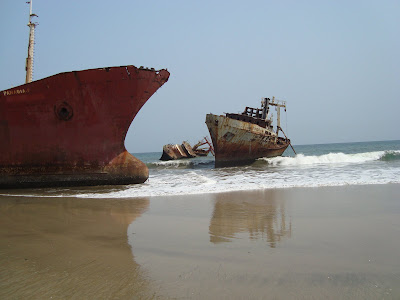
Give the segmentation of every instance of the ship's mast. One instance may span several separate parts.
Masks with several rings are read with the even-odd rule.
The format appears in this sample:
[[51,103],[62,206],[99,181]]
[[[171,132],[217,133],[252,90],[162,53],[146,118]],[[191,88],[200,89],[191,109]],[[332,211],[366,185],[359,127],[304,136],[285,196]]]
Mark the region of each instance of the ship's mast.
[[284,108],[286,112],[286,101],[276,100],[275,101],[275,97],[273,97],[271,102],[267,103],[271,106],[275,106],[277,111],[277,128],[276,133],[278,137],[279,130],[282,130],[280,126],[280,108]]
[[28,27],[30,28],[29,38],[28,51],[28,55],[26,61],[26,79],[25,83],[29,83],[32,81],[33,67],[34,44],[34,33],[37,23],[32,22],[32,18],[37,16],[38,15],[32,13],[32,0],[31,0],[26,3],[30,4],[30,10]]

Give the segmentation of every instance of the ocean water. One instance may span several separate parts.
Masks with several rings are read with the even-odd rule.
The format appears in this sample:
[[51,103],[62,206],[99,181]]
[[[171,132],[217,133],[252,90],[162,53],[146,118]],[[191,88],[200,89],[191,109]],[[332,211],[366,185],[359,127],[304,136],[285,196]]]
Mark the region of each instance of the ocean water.
[[[193,194],[226,192],[231,191],[300,187],[311,187],[400,183],[400,141],[345,143],[294,146],[298,155],[294,155],[290,147],[286,150],[282,157],[268,158],[262,158],[247,166],[223,168],[214,168],[214,159],[212,155],[197,158],[163,162],[159,160],[161,152],[133,154],[147,164],[150,174],[149,179],[146,183],[139,185],[48,189],[16,191],[15,195],[63,197],[98,198],[123,198]],[[9,195],[15,193],[10,191]]]

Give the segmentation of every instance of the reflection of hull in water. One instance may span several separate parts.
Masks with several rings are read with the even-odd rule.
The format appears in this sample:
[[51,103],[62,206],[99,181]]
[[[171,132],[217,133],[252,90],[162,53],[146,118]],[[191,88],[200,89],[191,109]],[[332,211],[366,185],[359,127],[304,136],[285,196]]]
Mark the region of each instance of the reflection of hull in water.
[[[210,239],[211,243],[231,242],[237,234],[244,232],[248,232],[251,239],[265,239],[269,244],[271,248],[275,248],[277,243],[284,237],[291,237],[291,222],[286,222],[286,211],[284,203],[281,200],[277,201],[277,196],[275,191],[271,191],[253,192],[250,200],[243,199],[243,194],[237,193],[217,194],[211,221],[209,227]],[[248,191],[245,197],[249,197]]]
[[99,299],[147,299],[156,298],[147,277],[133,255],[127,234],[128,226],[142,215],[149,208],[149,198],[122,199],[98,199],[60,198],[32,197],[14,197],[0,196],[0,248],[2,253],[0,260],[2,267],[2,275],[0,299],[71,299],[76,298]]
[[132,121],[140,109],[153,94],[168,80],[169,72],[165,70],[158,71],[130,66],[120,66],[62,73],[0,92],[0,188],[16,187],[59,186],[142,183],[148,179],[148,170],[145,164],[127,152],[124,145],[125,136]]
[[215,163],[216,167],[220,167],[234,165],[238,165],[250,163],[258,158],[265,157],[273,157],[282,155],[290,143],[290,140],[272,135],[264,128],[256,124],[230,118],[223,116],[219,116],[211,114],[207,114],[206,119],[206,123],[208,127],[214,147],[215,153]]

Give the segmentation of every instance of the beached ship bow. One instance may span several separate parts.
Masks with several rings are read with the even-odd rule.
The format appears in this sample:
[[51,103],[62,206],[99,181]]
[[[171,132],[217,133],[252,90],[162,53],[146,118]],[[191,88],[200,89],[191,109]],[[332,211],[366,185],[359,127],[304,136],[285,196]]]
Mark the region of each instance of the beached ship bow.
[[60,186],[141,183],[148,179],[148,170],[145,164],[127,152],[124,142],[129,126],[140,109],[146,102],[169,78],[169,73],[166,69],[160,71],[132,66],[119,66],[62,73],[0,92],[0,187]]
[[32,12],[32,0],[27,2],[30,6],[28,27],[30,28],[29,37],[25,84],[17,87],[5,90],[0,92],[0,188],[116,184],[142,183],[147,180],[149,172],[145,164],[127,152],[124,143],[128,128],[138,112],[146,102],[168,79],[170,74],[167,70],[158,70],[132,66],[109,67],[61,73],[32,82],[34,37],[36,24],[32,19],[38,16]]

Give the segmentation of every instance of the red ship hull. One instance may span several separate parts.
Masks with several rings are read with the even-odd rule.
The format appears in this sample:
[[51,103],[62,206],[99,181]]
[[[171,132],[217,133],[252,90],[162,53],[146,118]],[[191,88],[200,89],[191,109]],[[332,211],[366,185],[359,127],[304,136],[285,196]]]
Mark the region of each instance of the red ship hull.
[[116,184],[142,183],[148,179],[148,170],[145,164],[127,152],[124,144],[125,136],[132,121],[143,105],[169,78],[169,72],[165,70],[157,71],[129,66],[123,66],[62,73],[0,92],[0,188]]

